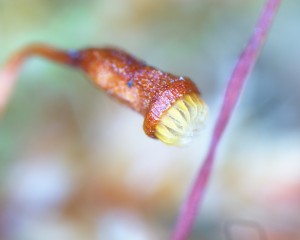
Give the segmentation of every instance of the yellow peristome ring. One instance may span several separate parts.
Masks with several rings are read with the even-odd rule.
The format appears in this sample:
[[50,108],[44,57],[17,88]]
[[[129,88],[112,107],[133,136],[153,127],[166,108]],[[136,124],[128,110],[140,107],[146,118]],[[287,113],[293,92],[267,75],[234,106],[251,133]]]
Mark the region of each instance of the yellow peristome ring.
[[166,144],[171,145],[175,145],[179,146],[184,145],[190,142],[192,138],[196,135],[203,126],[208,114],[208,110],[207,106],[200,96],[195,93],[185,95],[174,103],[163,115],[160,120],[155,129],[155,136],[160,140]]

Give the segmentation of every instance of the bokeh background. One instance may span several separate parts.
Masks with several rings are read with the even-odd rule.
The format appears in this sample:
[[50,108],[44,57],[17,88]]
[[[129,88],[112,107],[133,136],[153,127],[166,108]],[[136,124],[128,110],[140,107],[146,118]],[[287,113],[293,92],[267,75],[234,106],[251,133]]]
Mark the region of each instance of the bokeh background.
[[[181,205],[189,189],[206,151],[221,102],[225,85],[234,65],[252,30],[263,4],[263,0],[46,0],[0,0],[0,60],[1,66],[9,55],[28,43],[39,42],[48,43],[64,49],[75,49],[93,46],[117,46],[161,69],[177,74],[191,77],[199,87],[210,109],[210,115],[204,131],[189,146],[182,148],[169,147],[147,137],[142,130],[143,117],[114,101],[92,86],[84,75],[69,68],[35,58],[25,64],[13,95],[0,124],[0,240],[81,240],[85,239],[140,240],[169,238]],[[213,175],[202,207],[190,239],[228,239],[226,232],[230,231],[231,239],[259,239],[259,230],[263,229],[269,240],[300,240],[300,66],[300,27],[300,1],[284,1],[266,44],[219,149]]]

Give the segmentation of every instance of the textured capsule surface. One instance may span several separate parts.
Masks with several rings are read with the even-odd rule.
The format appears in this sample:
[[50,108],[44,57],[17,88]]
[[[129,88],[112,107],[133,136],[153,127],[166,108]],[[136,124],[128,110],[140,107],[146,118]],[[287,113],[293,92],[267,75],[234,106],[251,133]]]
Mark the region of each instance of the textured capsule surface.
[[148,65],[123,51],[109,48],[102,49],[88,49],[80,51],[74,58],[74,64],[84,70],[90,77],[95,85],[99,87],[120,101],[126,104],[144,116],[144,131],[150,137],[159,139],[163,142],[170,145],[182,145],[188,143],[202,125],[205,119],[207,112],[207,108],[200,96],[200,93],[197,87],[188,77],[176,76],[172,74],[164,72]]

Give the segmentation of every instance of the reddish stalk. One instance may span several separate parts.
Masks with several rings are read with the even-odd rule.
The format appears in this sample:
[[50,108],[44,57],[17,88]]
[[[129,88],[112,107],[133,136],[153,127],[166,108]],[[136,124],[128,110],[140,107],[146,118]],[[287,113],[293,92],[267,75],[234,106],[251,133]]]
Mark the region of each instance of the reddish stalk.
[[40,56],[59,63],[72,64],[70,56],[67,53],[45,45],[38,44],[36,45],[32,45],[25,48],[18,52],[9,59],[4,66],[0,71],[0,118],[4,111],[9,99],[20,71],[24,61],[26,61],[29,57],[34,56]]
[[242,53],[238,61],[228,82],[225,92],[221,109],[213,133],[209,149],[202,166],[199,171],[186,202],[184,204],[175,228],[172,239],[175,240],[182,240],[187,239],[190,233],[192,226],[195,221],[199,207],[203,200],[205,192],[212,170],[215,155],[222,136],[240,96],[248,76],[251,72],[262,47],[265,39],[281,2],[281,0],[266,0],[266,3],[252,35],[248,43]]

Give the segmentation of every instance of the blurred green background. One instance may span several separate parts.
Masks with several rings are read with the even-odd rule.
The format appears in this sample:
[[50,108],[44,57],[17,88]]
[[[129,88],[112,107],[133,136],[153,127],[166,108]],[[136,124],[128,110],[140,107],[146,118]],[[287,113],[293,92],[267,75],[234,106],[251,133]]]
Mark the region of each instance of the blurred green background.
[[[76,49],[88,47],[117,46],[161,69],[172,73],[191,77],[199,87],[210,109],[210,115],[205,130],[186,148],[169,147],[147,137],[142,130],[143,117],[114,101],[92,86],[83,74],[66,67],[35,58],[25,64],[10,102],[0,124],[0,239],[6,240],[89,239],[135,240],[154,239],[168,239],[181,205],[206,151],[212,130],[221,102],[225,85],[234,65],[252,30],[263,4],[262,0],[96,0],[91,1],[75,0],[0,0],[0,60],[1,64],[14,52],[27,44],[38,42],[48,43],[64,49]],[[228,225],[233,226],[232,233],[233,239],[259,239],[253,222],[262,227],[270,240],[300,240],[300,94],[299,1],[284,1],[261,56],[256,66],[217,155],[217,162],[202,209],[190,239],[225,239],[224,230]]]

